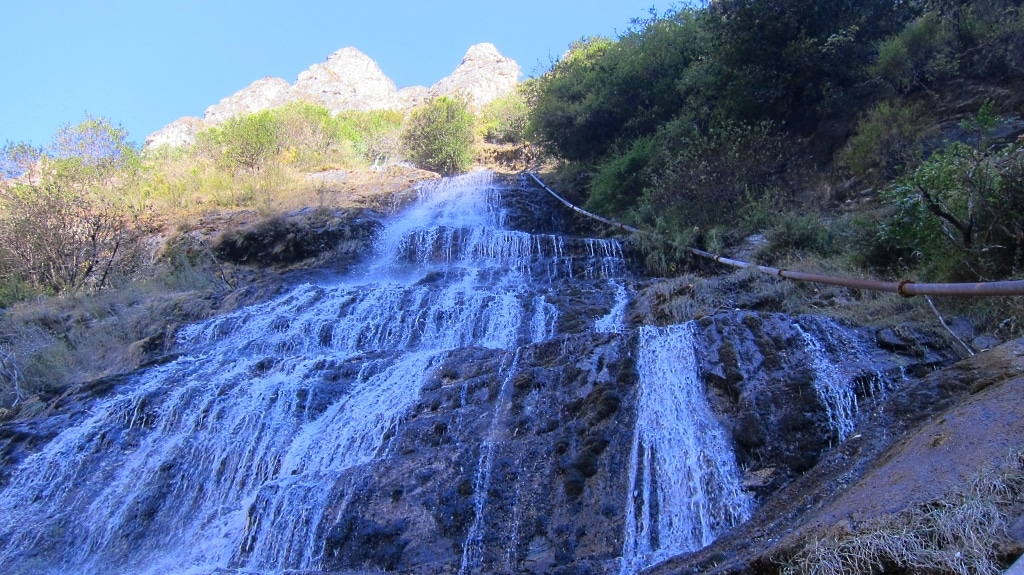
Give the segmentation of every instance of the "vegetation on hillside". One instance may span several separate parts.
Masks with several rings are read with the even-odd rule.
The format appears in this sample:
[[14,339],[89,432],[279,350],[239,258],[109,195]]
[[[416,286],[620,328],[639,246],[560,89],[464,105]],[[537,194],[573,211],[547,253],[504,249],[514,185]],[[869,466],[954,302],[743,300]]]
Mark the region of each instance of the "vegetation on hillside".
[[[481,145],[520,145],[528,111],[522,94],[512,94],[485,107],[476,118],[461,100],[439,97],[407,115],[393,111],[332,113],[322,106],[304,102],[235,117],[200,132],[191,146],[142,149],[128,141],[125,130],[106,118],[88,117],[80,123],[65,125],[45,147],[8,142],[0,151],[0,308],[8,308],[0,318],[0,409],[27,399],[43,389],[59,389],[66,383],[134,367],[140,355],[123,351],[180,321],[193,320],[210,311],[209,290],[222,291],[230,287],[213,246],[190,235],[200,217],[222,211],[256,210],[272,222],[280,211],[307,206],[351,206],[360,181],[370,180],[383,190],[395,187],[391,180],[408,185],[407,163],[448,174],[470,168]],[[187,298],[198,300],[194,306],[181,304]]]
[[[198,215],[220,210],[253,209],[266,213],[301,205],[328,205],[333,201],[330,174],[387,169],[403,161],[446,174],[468,169],[483,147],[534,147],[559,163],[560,189],[590,209],[658,234],[639,241],[653,270],[678,274],[690,265],[679,246],[698,245],[718,252],[755,233],[768,240],[753,257],[770,264],[816,265],[834,272],[925,280],[986,280],[1019,277],[1024,266],[1024,151],[1013,137],[1024,124],[1024,32],[1019,3],[1008,0],[853,0],[717,0],[703,5],[647,15],[618,37],[578,40],[547,72],[474,115],[460,99],[438,97],[408,115],[384,111],[334,113],[305,101],[238,117],[199,133],[192,146],[141,150],[111,121],[94,117],[63,128],[45,148],[9,142],[0,152],[0,307],[40,295],[82,295],[153,278],[158,262],[142,240],[158,227],[188,230]],[[1019,334],[1022,305],[1018,298],[984,304],[976,313]],[[838,214],[834,208],[849,199],[871,208]]]
[[[1004,214],[1006,206],[1019,205],[1020,145],[989,139],[1006,115],[1020,122],[1020,98],[1000,98],[987,105],[976,94],[995,94],[1024,80],[1024,32],[1019,3],[1005,0],[883,2],[876,0],[721,0],[635,21],[633,27],[617,39],[591,38],[579,41],[530,87],[529,137],[563,162],[563,184],[591,209],[687,243],[727,243],[754,232],[768,232],[786,218],[766,216],[788,210],[804,212],[846,199],[842,187],[884,189],[882,222],[860,256],[884,273],[907,272],[921,279],[992,279],[1019,275],[1024,261],[1024,238],[1016,218]],[[966,132],[949,130],[950,119],[974,122],[969,141],[958,144]],[[905,255],[908,246],[936,243],[942,237],[952,244]],[[951,238],[943,229],[971,226],[970,238]],[[954,195],[973,206],[971,214],[955,207]],[[939,186],[930,197],[921,187]]]

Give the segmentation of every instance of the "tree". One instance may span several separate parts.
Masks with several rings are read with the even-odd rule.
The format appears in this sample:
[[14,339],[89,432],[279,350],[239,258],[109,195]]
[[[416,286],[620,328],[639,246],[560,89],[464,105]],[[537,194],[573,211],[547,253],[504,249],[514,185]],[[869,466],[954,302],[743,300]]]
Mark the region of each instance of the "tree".
[[38,150],[26,144],[8,144],[2,157],[17,159],[34,171],[30,178],[0,181],[0,277],[4,282],[25,281],[39,289],[56,293],[77,291],[85,287],[100,289],[107,286],[116,273],[131,273],[140,249],[138,240],[147,228],[142,206],[129,204],[133,188],[137,185],[140,169],[138,150],[127,139],[127,131],[106,119],[89,116],[79,124],[62,126],[46,149]]
[[14,143],[8,142],[0,151],[0,180],[19,178],[36,170],[43,155],[43,150],[23,142]]
[[866,69],[877,53],[876,42],[899,30],[912,13],[911,3],[905,0],[720,0],[710,4],[709,9],[716,17],[707,19],[714,40],[708,82],[703,89],[704,96],[719,100],[719,105],[735,119],[754,121],[765,119],[786,123],[791,130],[806,131],[813,129],[822,117],[846,109],[858,85],[866,78]]
[[587,163],[595,162],[616,149],[631,149],[633,140],[651,135],[684,107],[686,100],[678,85],[688,69],[703,56],[708,44],[702,13],[694,10],[682,10],[667,16],[635,21],[632,29],[617,40],[595,37],[579,41],[530,89],[532,111],[527,132],[530,138],[566,160]]
[[464,171],[471,165],[473,156],[472,148],[474,140],[474,119],[465,100],[442,96],[432,100],[425,106],[414,110],[410,116],[402,140],[411,159],[420,167],[449,175]]
[[894,206],[894,211],[883,227],[883,238],[899,249],[907,250],[918,260],[924,273],[939,278],[984,280],[1015,275],[1024,265],[1024,216],[1019,208],[1024,202],[1024,147],[1012,145],[1000,150],[988,149],[985,138],[998,123],[989,100],[974,118],[963,123],[963,129],[974,132],[976,139],[973,147],[957,141],[933,155],[910,174],[889,188],[884,195]]
[[222,159],[230,167],[247,169],[254,175],[260,171],[268,159],[278,153],[281,144],[280,123],[270,110],[256,113],[232,117],[220,127],[211,129],[214,141],[222,146]]

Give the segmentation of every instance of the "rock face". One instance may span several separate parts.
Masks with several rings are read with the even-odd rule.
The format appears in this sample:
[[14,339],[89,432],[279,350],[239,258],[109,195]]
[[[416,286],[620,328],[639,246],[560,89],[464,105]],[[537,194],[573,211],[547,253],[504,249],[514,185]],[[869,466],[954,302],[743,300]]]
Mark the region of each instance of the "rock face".
[[145,142],[145,147],[150,148],[155,148],[161,146],[179,147],[188,145],[195,141],[196,135],[207,126],[203,119],[187,116],[178,119],[161,129],[148,136]]
[[[680,324],[637,325],[627,320],[657,306],[627,289],[636,279],[614,241],[556,235],[556,231],[587,229],[539,189],[509,181],[498,191],[478,174],[436,182],[407,213],[384,222],[375,254],[393,254],[363,274],[297,282],[267,301],[180,330],[170,358],[135,374],[86,384],[50,400],[42,417],[0,424],[0,559],[10,575],[67,570],[85,564],[95,573],[136,573],[162,561],[193,573],[504,573],[569,574],[779,573],[777,560],[822,525],[856,521],[943,494],[985,463],[1024,441],[1024,416],[1017,400],[1024,385],[1024,342],[1014,342],[940,372],[953,358],[943,341],[919,332],[851,326],[823,316],[735,310]],[[214,248],[220,260],[286,262],[367,241],[379,222],[310,210],[224,238]],[[485,186],[478,197],[456,182]]]
[[334,113],[346,110],[360,110],[399,109],[402,105],[395,85],[382,71],[375,61],[353,47],[346,47],[330,55],[325,63],[316,64],[300,74],[296,83],[291,89],[291,99],[305,100],[322,104]]
[[398,93],[401,104],[403,109],[412,109],[427,102],[430,97],[430,91],[427,87],[421,86],[412,86],[401,88]]
[[207,127],[217,125],[236,115],[246,114],[281,106],[289,102],[303,100],[323,105],[333,113],[349,110],[409,110],[424,103],[432,97],[444,95],[464,97],[476,111],[490,101],[508,94],[516,87],[521,71],[516,62],[501,55],[494,45],[485,43],[472,46],[454,72],[430,88],[415,86],[397,89],[393,81],[387,77],[374,60],[353,47],[346,47],[330,55],[325,62],[314,65],[300,74],[294,86],[280,78],[266,77],[255,82],[207,109],[203,121],[193,118],[181,118],[149,136],[146,141],[146,147],[165,145],[178,146],[192,144],[197,132]]
[[[896,383],[884,399],[859,417],[854,436],[824,452],[814,468],[766,498],[749,521],[698,552],[679,556],[649,570],[648,575],[763,573],[781,573],[783,561],[805,545],[812,547],[890,521],[895,514],[956,504],[982,473],[1020,475],[1020,446],[1024,444],[1024,410],[1019,398],[1024,389],[1024,340],[1017,339],[941,370],[929,371]],[[1024,552],[1024,513],[1018,492],[1010,495],[1017,503],[1008,514],[1003,539],[988,541],[992,554],[1001,556],[1005,567]]]
[[459,66],[447,77],[441,80],[430,89],[431,96],[449,95],[465,97],[473,109],[478,111],[486,104],[496,99],[507,95],[513,91],[521,74],[520,66],[514,61],[501,55],[495,46],[489,43],[481,43],[470,47]]
[[283,105],[293,99],[290,86],[287,81],[280,78],[266,77],[256,81],[232,95],[223,99],[218,103],[207,108],[204,118],[208,125],[220,124],[232,117],[243,114],[248,114]]

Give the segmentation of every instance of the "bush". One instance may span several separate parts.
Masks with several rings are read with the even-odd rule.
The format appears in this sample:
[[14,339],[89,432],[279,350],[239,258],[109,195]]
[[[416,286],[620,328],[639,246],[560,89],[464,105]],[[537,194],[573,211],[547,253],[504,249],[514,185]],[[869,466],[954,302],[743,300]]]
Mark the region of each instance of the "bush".
[[569,50],[551,69],[528,88],[531,113],[527,131],[529,138],[569,161],[593,163],[620,149],[627,149],[633,140],[652,135],[686,106],[686,96],[678,87],[679,79],[689,67],[706,55],[707,37],[700,11],[685,9],[664,16],[634,21],[633,27],[616,40],[603,37],[594,37],[573,43]]
[[281,146],[282,140],[280,121],[270,110],[257,113],[231,117],[222,126],[208,129],[208,137],[220,147],[221,159],[230,169],[245,169],[255,176],[268,160],[277,154]]
[[895,209],[882,226],[882,240],[899,249],[910,250],[921,273],[932,280],[950,279],[987,280],[1016,276],[1024,267],[1024,216],[1019,208],[1024,204],[1024,148],[1012,146],[1001,151],[986,151],[956,143],[935,154],[912,173],[887,189],[883,196]]
[[390,159],[399,157],[401,150],[401,140],[403,117],[401,112],[386,110],[364,112],[343,112],[338,115],[338,120],[351,128],[354,135],[353,146],[364,162],[381,168],[385,167]]
[[690,118],[679,118],[660,131],[654,141],[659,154],[652,162],[657,162],[654,174],[638,206],[639,216],[654,225],[661,231],[696,227],[706,231],[715,225],[735,225],[742,220],[741,207],[746,200],[775,194],[773,179],[779,170],[782,158],[781,141],[772,124],[766,122],[750,125],[723,119],[715,119],[702,126]]
[[529,110],[524,95],[518,91],[505,97],[497,99],[487,104],[482,110],[479,117],[480,124],[478,129],[486,142],[498,144],[521,144],[524,140],[524,135],[529,115]]
[[869,73],[884,80],[897,92],[906,93],[913,89],[946,77],[956,72],[957,60],[953,44],[954,38],[946,23],[937,12],[928,12],[910,23],[898,34],[879,43],[877,61],[868,68]]
[[0,266],[7,276],[26,281],[39,288],[55,293],[74,292],[83,288],[102,289],[119,277],[133,273],[141,264],[139,239],[148,229],[147,219],[129,213],[108,200],[92,198],[69,189],[60,181],[50,181],[38,186],[17,185],[0,187],[0,205],[3,215],[0,219]]
[[448,175],[465,171],[471,166],[473,157],[474,123],[473,116],[464,100],[442,96],[415,110],[411,113],[402,136],[403,143],[411,160],[419,167]]
[[872,173],[877,181],[888,180],[903,174],[907,170],[913,169],[920,161],[923,141],[934,133],[936,127],[921,104],[906,104],[896,101],[885,101],[872,108],[857,124],[856,133],[849,141],[840,161],[856,175],[867,175]]
[[21,292],[23,282],[34,289],[56,293],[75,292],[85,288],[102,290],[121,276],[130,275],[141,265],[139,239],[150,227],[138,181],[141,176],[141,161],[137,149],[126,140],[127,132],[105,119],[88,116],[86,120],[76,125],[63,125],[45,150],[34,150],[25,145],[7,145],[3,156],[18,161],[33,172],[25,179],[0,181],[0,280],[6,284],[8,297]]
[[826,256],[835,255],[839,250],[838,242],[831,228],[823,222],[820,216],[812,214],[787,214],[779,214],[766,234],[768,244],[759,251],[758,255],[767,258],[771,262],[776,262],[785,257],[796,254]]
[[615,216],[622,214],[637,203],[643,192],[649,178],[648,168],[654,155],[654,142],[652,138],[642,138],[635,141],[626,153],[609,159],[600,166],[592,181],[590,194],[585,207],[595,212]]
[[[326,107],[306,102],[295,102],[269,111],[269,126],[276,131],[277,146],[287,151],[290,162],[301,169],[314,169],[329,161],[330,152],[337,150],[339,141],[356,139],[355,130],[345,130],[346,126],[333,117]],[[274,153],[272,144],[269,153]]]

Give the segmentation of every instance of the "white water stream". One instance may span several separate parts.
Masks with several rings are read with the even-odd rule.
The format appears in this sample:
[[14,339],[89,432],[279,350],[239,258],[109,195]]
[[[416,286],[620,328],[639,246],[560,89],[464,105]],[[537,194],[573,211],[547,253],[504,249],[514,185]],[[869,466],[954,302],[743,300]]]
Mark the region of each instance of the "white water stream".
[[471,345],[514,351],[519,345],[555,336],[560,312],[552,299],[560,280],[625,273],[619,244],[608,240],[581,240],[571,247],[564,238],[506,229],[500,190],[486,172],[424,184],[418,203],[387,224],[379,240],[377,258],[360,273],[296,287],[277,299],[187,327],[177,336],[182,358],[136,375],[133,382],[91,407],[89,415],[22,463],[0,495],[0,561],[7,575],[187,573],[229,568],[258,572],[319,568],[324,515],[342,472],[384,455],[383,440],[418,398],[425,374],[450,350]]
[[741,488],[734,454],[723,430],[712,413],[697,372],[692,324],[683,324],[664,328],[640,327],[639,388],[636,422],[628,472],[630,490],[627,494],[624,544],[620,573],[627,575],[677,554],[697,550],[710,544],[722,531],[747,519],[752,509],[752,500]]
[[[575,239],[508,229],[501,189],[486,171],[424,184],[418,202],[387,223],[380,236],[376,257],[359,272],[296,286],[278,298],[181,329],[177,342],[182,355],[172,362],[140,372],[108,396],[91,405],[87,414],[21,463],[0,491],[0,564],[5,575],[188,575],[228,569],[251,574],[321,568],[324,533],[345,505],[345,474],[389,454],[386,443],[419,397],[426,374],[453,350],[473,345],[508,351],[502,389],[490,420],[490,436],[482,439],[474,489],[474,522],[463,546],[460,573],[479,572],[487,487],[503,404],[521,346],[558,336],[566,291],[589,281],[615,300],[584,322],[601,332],[624,332],[628,277],[621,246],[613,240]],[[745,518],[751,504],[739,488],[731,452],[710,412],[695,374],[689,326],[642,328],[640,336],[640,396],[629,480],[623,572],[631,572],[662,557],[706,545],[721,530]],[[513,525],[511,541],[518,541],[518,525]],[[504,562],[513,568],[514,552]]]

